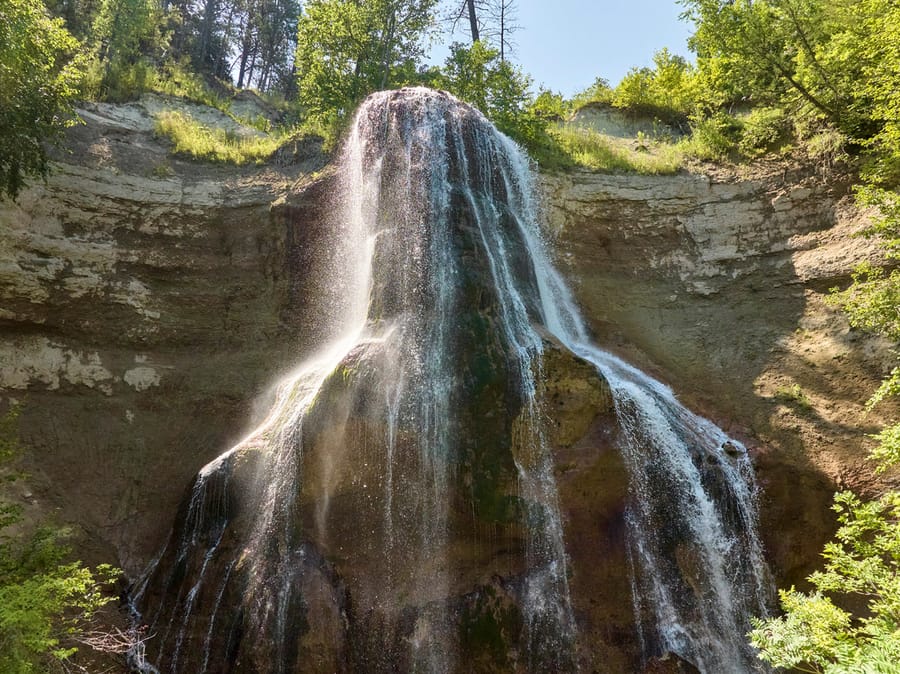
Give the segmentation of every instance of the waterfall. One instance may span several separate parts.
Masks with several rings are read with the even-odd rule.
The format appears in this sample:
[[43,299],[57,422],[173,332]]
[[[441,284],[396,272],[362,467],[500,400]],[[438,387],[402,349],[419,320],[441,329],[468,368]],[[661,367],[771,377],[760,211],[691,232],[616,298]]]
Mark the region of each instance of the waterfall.
[[[753,469],[745,447],[706,419],[697,416],[680,404],[670,389],[634,367],[591,343],[568,290],[544,254],[535,253],[533,258],[539,271],[543,312],[549,330],[571,350],[597,367],[610,385],[621,430],[619,445],[630,476],[630,498],[626,514],[632,558],[638,561],[633,599],[640,629],[642,613],[650,613],[652,634],[640,634],[643,642],[650,636],[657,644],[657,651],[677,653],[704,673],[738,674],[768,670],[748,644],[749,616],[765,616],[772,599],[772,584],[757,531],[756,489]],[[532,250],[540,251],[540,243],[532,230]]]
[[132,601],[154,637],[142,671],[183,672],[415,671],[434,672],[472,671],[466,641],[479,625],[511,644],[504,652],[489,651],[504,671],[554,672],[576,670],[576,622],[569,593],[562,521],[540,393],[545,339],[555,339],[579,358],[591,362],[610,385],[620,428],[619,445],[630,475],[628,535],[634,567],[634,605],[647,655],[673,651],[708,673],[760,671],[744,639],[749,614],[764,614],[768,587],[756,526],[753,473],[744,447],[680,405],[668,388],[592,344],[565,284],[551,264],[539,232],[529,164],[518,148],[476,111],[443,93],[421,88],[374,94],[361,104],[340,159],[332,228],[325,249],[329,271],[318,283],[326,310],[321,327],[324,348],[280,382],[271,413],[248,437],[200,471],[183,503],[168,543],[132,591]]

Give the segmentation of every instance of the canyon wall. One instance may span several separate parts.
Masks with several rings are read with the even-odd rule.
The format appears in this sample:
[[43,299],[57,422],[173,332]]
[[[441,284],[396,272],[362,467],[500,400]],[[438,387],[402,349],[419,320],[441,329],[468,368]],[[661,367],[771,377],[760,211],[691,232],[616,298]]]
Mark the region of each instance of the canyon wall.
[[[78,550],[87,561],[112,561],[134,576],[144,567],[165,539],[184,491],[199,468],[238,441],[258,420],[280,375],[315,349],[318,317],[329,310],[316,287],[318,227],[332,180],[317,151],[298,149],[280,168],[205,168],[170,158],[152,132],[147,107],[135,104],[128,116],[110,105],[86,110],[86,125],[73,130],[49,180],[0,205],[0,402],[21,405],[20,432],[29,479],[14,488],[31,513],[76,527]],[[828,507],[835,488],[871,489],[871,470],[864,460],[865,434],[877,427],[878,415],[862,418],[862,404],[888,366],[887,345],[849,329],[839,312],[824,303],[828,288],[846,282],[854,263],[877,255],[872,243],[853,236],[867,220],[849,204],[846,182],[809,173],[772,174],[754,179],[683,174],[669,177],[616,176],[576,173],[542,178],[548,237],[600,344],[615,350],[671,385],[681,398],[749,445],[760,474],[763,534],[778,582],[796,583],[819,562],[818,549],[834,527]],[[613,423],[580,411],[586,376],[575,367],[554,373],[549,384],[565,420],[557,432],[559,484],[577,613],[589,649],[615,660],[633,639],[631,605],[620,596],[628,566],[621,540],[624,472],[612,449]]]

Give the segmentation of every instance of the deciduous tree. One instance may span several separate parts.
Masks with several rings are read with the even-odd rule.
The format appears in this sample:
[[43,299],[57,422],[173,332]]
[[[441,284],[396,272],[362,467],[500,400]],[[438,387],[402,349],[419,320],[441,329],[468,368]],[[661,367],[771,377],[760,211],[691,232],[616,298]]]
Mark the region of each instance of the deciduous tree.
[[0,198],[7,196],[15,198],[24,185],[27,176],[45,176],[48,170],[46,143],[54,141],[74,116],[72,102],[76,94],[82,60],[78,57],[80,44],[64,27],[61,19],[52,19],[40,0],[4,0],[0,5]]
[[300,102],[314,115],[325,117],[340,117],[348,113],[363,97],[376,90],[395,87],[414,81],[424,54],[424,40],[434,25],[435,0],[309,0],[299,21],[296,66]]

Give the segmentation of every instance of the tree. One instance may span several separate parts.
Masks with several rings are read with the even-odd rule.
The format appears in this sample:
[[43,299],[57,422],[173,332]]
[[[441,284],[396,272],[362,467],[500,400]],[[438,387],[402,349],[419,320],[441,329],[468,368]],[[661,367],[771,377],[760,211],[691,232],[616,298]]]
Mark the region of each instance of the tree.
[[299,20],[296,65],[299,99],[313,116],[328,119],[338,119],[349,113],[363,97],[376,90],[395,87],[415,81],[424,54],[423,41],[434,25],[434,0],[309,0]]
[[511,35],[521,27],[516,24],[518,8],[516,0],[456,0],[449,11],[450,32],[454,33],[462,20],[466,18],[472,45],[480,41],[498,50],[501,63],[514,51],[515,45]]
[[50,12],[52,16],[62,18],[67,29],[80,41],[84,42],[89,41],[92,25],[99,7],[99,0],[45,0],[44,4]]
[[516,46],[511,35],[521,27],[516,23],[518,8],[515,0],[489,0],[486,9],[487,18],[486,27],[483,32],[484,39],[492,46],[498,50],[500,61],[505,62],[508,56],[513,54]]
[[92,34],[96,54],[103,71],[99,95],[115,100],[128,98],[144,89],[149,64],[159,61],[168,40],[164,32],[164,16],[157,0],[101,0],[100,8],[93,26]]
[[724,3],[719,0],[681,0],[686,8],[684,17],[694,21],[697,29],[688,44],[697,55],[697,64],[700,74],[716,78],[715,86],[725,95],[721,104],[744,98],[765,102],[783,99],[789,91],[796,93],[819,114],[836,123],[843,105],[841,94],[833,90],[831,76],[820,62],[812,45],[820,42],[828,26],[820,0],[739,0]]
[[74,118],[73,101],[76,94],[83,59],[79,57],[79,42],[63,27],[61,19],[51,19],[40,0],[4,0],[0,5],[0,198],[6,196],[15,198],[24,185],[27,176],[47,176],[48,164],[45,143],[59,138],[62,131]]
[[467,20],[472,45],[480,40],[481,36],[480,32],[481,28],[480,15],[479,9],[483,7],[483,0],[456,0],[449,14],[449,18],[451,26],[450,32],[454,33],[460,21],[464,18]]
[[531,90],[531,79],[508,61],[500,61],[499,51],[479,41],[470,46],[454,42],[437,85],[479,109],[501,130],[529,148],[545,140],[547,120],[541,117],[533,104]]
[[293,71],[296,49],[297,25],[301,10],[299,0],[245,0],[234,5],[235,11],[229,14],[228,22],[234,24],[233,32],[237,36],[231,49],[236,54],[237,74],[237,84],[238,88],[255,85],[261,91],[288,90],[292,87]]

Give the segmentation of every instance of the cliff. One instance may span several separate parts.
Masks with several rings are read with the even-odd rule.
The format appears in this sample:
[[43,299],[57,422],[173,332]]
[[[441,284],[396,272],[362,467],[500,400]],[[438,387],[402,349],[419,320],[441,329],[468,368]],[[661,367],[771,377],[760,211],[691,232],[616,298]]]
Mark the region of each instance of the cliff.
[[[95,106],[84,112],[85,125],[72,130],[49,180],[0,207],[0,400],[22,404],[21,431],[30,483],[21,495],[32,511],[76,526],[79,550],[88,561],[112,561],[133,576],[140,572],[165,540],[181,497],[199,468],[241,439],[261,419],[278,378],[315,348],[317,317],[330,310],[315,288],[322,263],[319,223],[328,203],[331,177],[315,147],[299,147],[276,166],[245,168],[204,167],[168,157],[165,145],[151,134],[154,99],[124,106]],[[687,174],[670,177],[613,176],[579,173],[543,177],[546,231],[598,341],[669,383],[681,397],[751,447],[762,490],[762,531],[778,583],[796,583],[819,562],[818,549],[834,527],[828,507],[835,488],[869,489],[872,472],[864,460],[865,433],[876,428],[878,416],[862,417],[862,405],[888,366],[887,345],[849,329],[841,315],[824,303],[828,288],[846,281],[854,264],[877,254],[870,242],[854,237],[867,218],[851,206],[842,180],[800,171],[748,179]],[[556,433],[557,472],[577,615],[591,649],[614,660],[631,649],[631,606],[620,596],[627,565],[622,536],[623,468],[611,449],[610,426],[595,419],[609,402],[590,401],[590,376],[565,360],[552,364],[547,394],[565,411]]]
[[296,165],[283,170],[202,167],[168,158],[165,146],[152,135],[152,118],[145,105],[97,106],[83,112],[85,125],[73,129],[47,183],[34,185],[15,202],[0,205],[0,389],[5,403],[19,401],[22,412],[20,430],[30,482],[30,507],[76,525],[86,536],[92,557],[116,560],[131,574],[141,569],[166,535],[176,503],[196,470],[254,424],[254,403],[272,386],[282,368],[299,357],[307,341],[301,286],[286,273],[287,260],[299,247],[296,237],[313,238],[313,228],[289,228],[275,206],[301,174]]
[[781,584],[799,583],[819,562],[818,552],[833,523],[828,508],[834,490],[848,488],[863,492],[873,488],[873,470],[865,458],[867,434],[878,428],[878,414],[864,414],[863,405],[892,365],[888,343],[851,329],[840,311],[826,303],[830,288],[846,285],[857,263],[880,258],[875,242],[858,235],[870,220],[852,204],[846,176],[797,167],[746,178],[684,174],[670,177],[611,176],[584,173],[544,178],[546,222],[562,269],[566,270],[597,339],[670,384],[691,405],[751,446],[761,487],[762,526],[773,569]]

